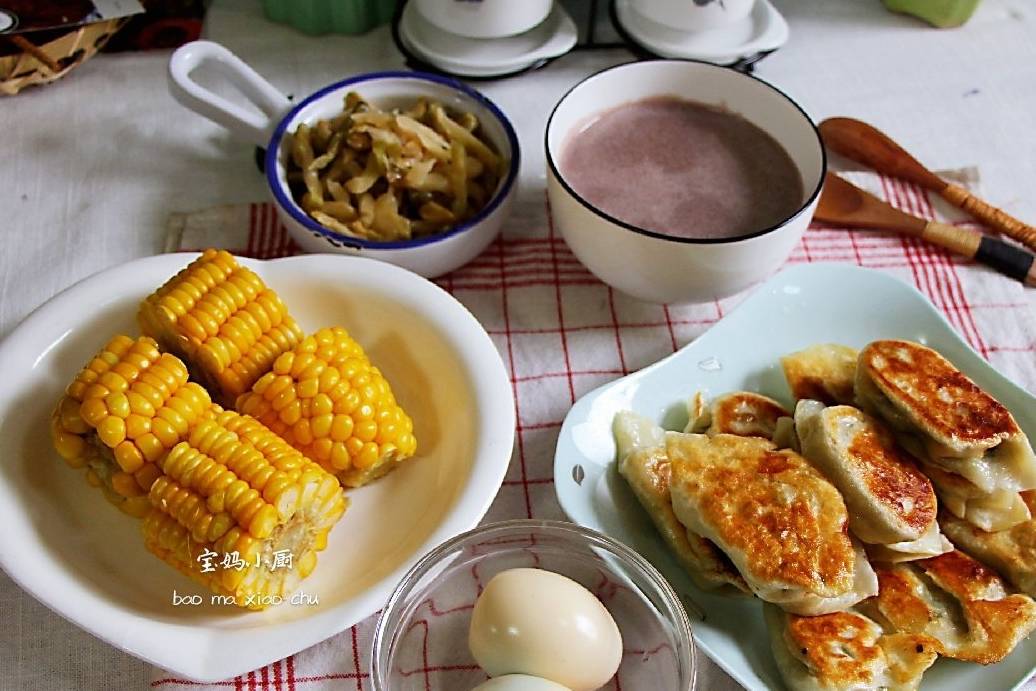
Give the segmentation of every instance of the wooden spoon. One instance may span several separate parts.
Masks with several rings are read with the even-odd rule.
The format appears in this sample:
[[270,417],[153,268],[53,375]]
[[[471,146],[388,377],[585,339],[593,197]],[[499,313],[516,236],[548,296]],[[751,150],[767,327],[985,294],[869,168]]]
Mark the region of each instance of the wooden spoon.
[[1036,251],[1036,229],[1011,216],[1002,210],[974,196],[965,188],[948,182],[929,170],[885,134],[868,124],[851,118],[837,117],[825,120],[819,126],[823,143],[831,150],[855,161],[865,164],[879,172],[903,179],[939,194],[950,203],[962,209],[989,226],[1023,243],[1031,249]]
[[983,263],[1006,275],[1016,279],[1029,286],[1036,286],[1036,255],[974,230],[926,220],[901,211],[834,174],[828,172],[814,219],[844,227],[867,228],[894,232],[919,238],[963,256]]

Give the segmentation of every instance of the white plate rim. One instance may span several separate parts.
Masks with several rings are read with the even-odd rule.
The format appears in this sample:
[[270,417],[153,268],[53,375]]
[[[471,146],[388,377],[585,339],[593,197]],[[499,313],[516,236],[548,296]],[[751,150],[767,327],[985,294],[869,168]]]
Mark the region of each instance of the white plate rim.
[[[813,273],[826,278],[826,283],[835,285],[840,275],[849,275],[891,284],[908,294],[939,323],[946,336],[974,360],[983,363],[986,370],[983,374],[996,380],[996,385],[1036,407],[1036,397],[999,372],[974,350],[945,317],[917,288],[880,271],[842,263],[818,262],[791,266],[784,269],[759,286],[735,308],[702,334],[682,348],[639,370],[602,385],[582,396],[573,406],[563,421],[556,447],[553,472],[557,500],[567,519],[582,526],[603,531],[602,527],[580,520],[579,504],[574,501],[579,492],[565,490],[572,477],[572,456],[579,455],[572,440],[574,428],[588,417],[589,411],[600,398],[614,390],[635,385],[637,381],[666,366],[686,353],[693,352],[704,337],[745,308],[769,299],[769,293],[784,285],[792,285]],[[740,684],[749,689],[760,688],[737,667],[694,632],[695,642],[712,661]],[[1010,681],[1009,691],[1018,691],[1036,676],[1036,658],[1021,679]],[[1031,636],[1018,644],[1036,648],[1036,637]],[[979,667],[981,672],[995,673],[996,665]],[[937,662],[951,665],[964,663],[940,658]],[[922,681],[921,691],[934,688]],[[1035,436],[1030,429],[1030,439]],[[691,613],[692,626],[695,618]]]
[[[234,631],[211,629],[210,645],[225,648],[227,655],[208,655],[196,660],[178,653],[166,640],[157,645],[135,630],[135,641],[128,641],[121,616],[110,622],[102,616],[86,620],[71,610],[69,592],[57,592],[54,586],[71,585],[66,579],[49,580],[22,566],[26,549],[35,547],[44,562],[50,557],[35,545],[13,544],[7,539],[0,550],[0,567],[24,591],[63,618],[113,646],[158,667],[197,682],[213,682],[240,675],[300,651],[342,631],[373,614],[382,607],[400,578],[421,556],[441,542],[476,526],[486,514],[504,479],[512,455],[515,430],[515,409],[510,377],[493,342],[476,318],[455,298],[434,283],[401,268],[372,259],[330,254],[314,254],[266,260],[238,257],[239,262],[266,278],[281,271],[304,271],[307,264],[333,262],[361,280],[384,282],[389,296],[425,305],[427,319],[440,328],[453,328],[451,343],[460,347],[463,359],[472,369],[473,396],[480,410],[493,412],[482,416],[471,477],[440,525],[413,554],[396,569],[357,597],[303,619]],[[170,276],[199,255],[195,253],[170,253],[134,260],[96,273],[68,287],[34,310],[0,343],[0,371],[8,371],[22,351],[44,353],[34,345],[33,334],[70,309],[78,309],[84,295],[109,293],[120,277],[141,271],[153,276]],[[0,473],[0,521],[8,535],[32,534],[27,517],[14,510],[13,489]],[[105,602],[81,587],[76,591],[97,613],[106,610]],[[4,419],[16,392],[6,389],[0,393],[0,420]],[[256,645],[274,635],[291,640],[290,649]],[[162,623],[151,623],[174,637],[179,630],[199,627]],[[70,331],[66,331],[46,348],[56,346]]]

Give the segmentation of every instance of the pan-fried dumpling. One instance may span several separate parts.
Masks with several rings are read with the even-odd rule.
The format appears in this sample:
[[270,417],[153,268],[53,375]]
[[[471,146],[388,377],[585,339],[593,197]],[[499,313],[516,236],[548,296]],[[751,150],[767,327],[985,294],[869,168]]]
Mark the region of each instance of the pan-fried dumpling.
[[1003,531],[1028,521],[1031,515],[1030,509],[1022,498],[1022,494],[1013,490],[995,490],[991,492],[985,492],[965,478],[928,463],[922,462],[922,467],[938,490],[942,506],[952,514],[985,531]]
[[703,395],[697,392],[688,405],[689,422],[684,431],[689,433],[724,434],[772,439],[779,419],[789,416],[789,412],[775,400],[757,393],[746,391],[738,391],[719,396],[707,405]]
[[852,404],[855,398],[854,384],[858,353],[854,348],[837,344],[817,344],[800,351],[781,357],[781,364],[790,389],[796,400],[807,399],[817,400],[829,405],[844,404]]
[[935,522],[924,535],[916,540],[896,543],[882,544],[871,544],[865,545],[866,552],[872,562],[880,562],[897,563],[928,558],[944,554],[953,550],[953,546],[940,529],[938,522]]
[[842,494],[849,512],[849,528],[867,547],[870,558],[896,562],[929,557],[950,551],[952,547],[940,534],[936,520],[937,502],[932,484],[879,421],[852,407],[843,405],[828,407],[818,401],[800,400],[796,408],[795,421],[803,455],[821,471]]
[[781,675],[789,691],[847,691],[887,689],[912,690],[917,688],[925,671],[932,665],[937,657],[936,642],[926,635],[899,633],[885,634],[876,622],[854,611],[843,611],[815,617],[804,617],[790,614],[771,604],[764,604],[764,614],[770,636],[771,647]]
[[935,350],[914,342],[894,340],[872,342],[859,354],[856,397],[869,401],[905,432],[920,436],[933,459],[970,459],[990,456],[989,451],[996,450],[995,459],[1001,466],[1009,466],[1031,481],[1036,477],[1036,462],[1032,457],[1032,450],[1010,412],[967,377]]
[[778,449],[790,449],[801,454],[801,445],[793,418],[788,416],[777,419],[772,440]]
[[792,417],[780,403],[766,396],[752,392],[740,391],[720,396],[709,405],[701,392],[696,393],[688,402],[688,422],[683,432],[688,433],[702,433],[710,435],[723,433],[750,437],[754,436],[770,439],[780,448],[788,448],[798,451],[798,442]]
[[963,476],[984,492],[999,490],[1023,490],[1036,488],[1036,457],[1027,439],[1008,410],[985,392],[936,351],[916,343],[896,340],[873,341],[859,355],[855,390],[858,403],[866,410],[883,418],[896,430],[922,449],[917,455],[948,472]]
[[648,419],[628,411],[616,414],[613,426],[618,448],[618,471],[627,482],[665,541],[686,571],[700,588],[707,590],[721,589],[733,593],[748,593],[748,587],[726,555],[708,540],[686,529],[677,519],[672,509],[670,497],[670,464],[666,452],[663,429]]
[[[1007,530],[996,532],[988,532],[977,528],[965,521],[943,511],[939,518],[944,532],[958,548],[994,568],[1018,589],[1032,597],[1036,597],[1036,517]],[[1036,491],[1026,491],[1022,495],[1030,510],[1036,516]]]
[[877,592],[877,581],[861,547],[852,542],[847,533],[847,510],[839,492],[806,461],[791,450],[777,450],[772,441],[722,434],[712,435],[666,433],[667,452],[671,465],[671,496],[674,513],[683,525],[714,543],[729,556],[755,595],[797,614],[814,615],[842,610]]
[[935,523],[937,506],[935,493],[931,483],[920,471],[912,459],[896,445],[890,433],[873,418],[852,407],[843,405],[828,407],[818,401],[801,400],[796,407],[795,422],[804,456],[812,463],[841,491],[850,513],[850,528],[863,542],[881,544],[918,540]]
[[958,550],[929,559],[894,565],[876,566],[880,585],[878,596],[859,605],[860,611],[876,621],[887,631],[928,635],[938,641],[940,655],[985,664],[1000,662],[1036,627],[1036,602],[1024,594],[1009,594],[1002,579],[992,570]]

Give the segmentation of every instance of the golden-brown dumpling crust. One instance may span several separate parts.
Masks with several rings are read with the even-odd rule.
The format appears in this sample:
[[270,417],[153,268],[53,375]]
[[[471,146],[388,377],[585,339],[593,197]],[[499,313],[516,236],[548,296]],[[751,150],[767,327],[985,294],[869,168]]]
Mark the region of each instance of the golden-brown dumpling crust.
[[764,604],[764,614],[770,634],[771,645],[778,668],[789,691],[835,691],[841,689],[893,689],[907,691],[917,688],[925,671],[932,665],[937,657],[938,643],[926,635],[896,633],[886,634],[877,622],[855,611],[843,611],[811,617],[789,614],[770,604]]
[[701,588],[710,590],[729,585],[742,592],[749,592],[748,586],[726,556],[710,541],[688,530],[679,522],[672,509],[670,497],[670,463],[663,447],[636,450],[620,461],[620,472],[668,545],[691,577]]
[[711,405],[711,422],[708,430],[708,434],[731,434],[739,436],[754,436],[772,439],[779,418],[789,416],[789,412],[775,400],[757,393],[745,391],[740,391],[724,395],[715,399]]
[[766,590],[791,588],[822,597],[839,597],[853,589],[856,554],[847,533],[847,513],[841,494],[804,459],[791,450],[778,450],[768,440],[721,434],[713,437],[668,433],[666,439],[672,470],[671,487],[674,511],[684,525],[694,529],[696,523],[709,529],[696,531],[715,541],[732,560],[756,593],[763,597]]
[[[888,624],[887,628],[901,632],[929,635],[939,641],[940,655],[983,664],[999,663],[1036,627],[1036,602],[1026,595],[1008,593],[1003,581],[994,571],[959,551],[954,551],[937,557],[893,566],[878,566],[879,595],[862,604],[862,611]],[[963,617],[963,622],[954,613],[958,608]]]
[[900,448],[889,431],[877,420],[853,407],[841,405],[825,408],[813,401],[800,401],[795,415],[803,453],[841,491],[852,514],[850,527],[861,540],[868,543],[883,544],[917,540],[935,525],[937,503],[935,491],[930,480],[918,468],[912,457]]
[[[1007,530],[995,532],[986,532],[947,512],[940,512],[940,523],[944,532],[957,547],[996,569],[1017,588],[1032,597],[1036,597],[1036,517]],[[1032,514],[1036,516],[1036,489],[1020,493]]]
[[818,680],[836,689],[858,684],[867,686],[875,682],[878,671],[883,664],[883,653],[877,643],[882,631],[878,625],[859,614],[846,611],[814,617],[788,615],[785,637],[793,653],[809,667]]
[[950,440],[994,445],[997,441],[1017,434],[1019,429],[1011,413],[935,350],[914,342],[895,340],[874,341],[861,351],[858,363],[859,374],[867,377],[893,405],[930,435],[940,440]]
[[817,400],[829,405],[854,403],[854,384],[858,354],[857,350],[848,346],[837,344],[818,344],[782,357],[781,364],[792,395],[798,400],[807,399]]
[[879,639],[878,644],[884,651],[889,669],[889,674],[895,685],[905,689],[917,688],[923,674],[935,661],[938,656],[938,642],[929,636],[923,634],[901,633],[887,633]]
[[[871,424],[864,427],[853,439],[847,449],[848,461],[876,501],[895,514],[900,521],[922,533],[932,525],[936,512],[936,499],[934,489],[929,479],[920,472],[912,458],[896,445],[891,435],[872,420],[868,419]],[[866,417],[859,410],[849,408],[852,416]]]

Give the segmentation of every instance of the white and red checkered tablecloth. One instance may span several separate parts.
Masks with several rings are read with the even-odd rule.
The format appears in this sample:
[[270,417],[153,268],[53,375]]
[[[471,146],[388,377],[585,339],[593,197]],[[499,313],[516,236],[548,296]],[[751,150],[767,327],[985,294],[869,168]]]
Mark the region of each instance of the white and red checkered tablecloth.
[[[648,365],[688,343],[737,306],[743,295],[699,305],[661,307],[629,298],[598,281],[577,260],[551,225],[545,200],[529,196],[520,203],[502,235],[474,262],[436,281],[476,315],[501,352],[514,386],[518,424],[515,450],[507,476],[485,522],[524,517],[564,518],[555,497],[552,473],[554,448],[561,423],[572,404],[583,394],[608,381]],[[845,262],[883,271],[919,288],[942,312],[971,345],[1001,371],[1031,391],[1036,391],[1036,291],[915,239],[870,232],[853,232],[812,225],[788,262]],[[261,690],[370,689],[370,648],[376,617],[372,618],[312,648],[238,678],[214,684],[210,688]],[[216,208],[171,219],[169,249],[192,250],[214,245],[256,258],[275,258],[297,252],[269,203]],[[867,173],[851,173],[850,179],[903,209],[922,216],[960,222],[960,217],[913,185]],[[454,689],[450,676],[472,667],[465,650],[413,656],[412,674],[422,675],[427,689]],[[702,666],[699,689],[739,688],[707,659]],[[444,611],[429,612],[427,616],[465,616],[478,593],[473,583],[470,594]],[[151,686],[160,690],[199,686],[157,670]],[[432,667],[426,659],[447,660]],[[425,642],[435,653],[435,640]],[[618,682],[607,688],[620,691]]]

